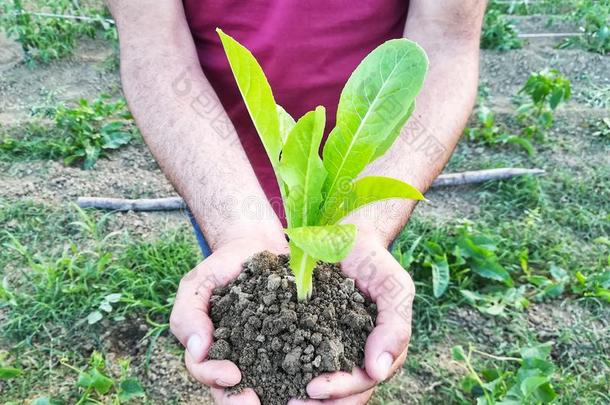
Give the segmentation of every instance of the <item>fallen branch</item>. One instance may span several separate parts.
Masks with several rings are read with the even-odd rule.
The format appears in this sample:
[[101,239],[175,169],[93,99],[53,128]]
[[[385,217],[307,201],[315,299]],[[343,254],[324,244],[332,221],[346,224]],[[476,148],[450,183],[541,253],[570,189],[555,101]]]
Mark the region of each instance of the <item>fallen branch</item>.
[[532,38],[552,38],[575,37],[582,36],[585,34],[581,32],[567,32],[565,33],[528,33],[518,34],[518,37],[523,39]]
[[77,205],[82,208],[92,208],[119,211],[162,211],[181,210],[186,208],[186,205],[181,197],[173,197],[146,199],[130,199],[114,198],[92,197],[79,197],[77,200]]
[[89,16],[73,15],[58,14],[41,12],[34,12],[24,11],[22,12],[16,12],[12,13],[13,16],[24,15],[29,15],[37,17],[53,18],[60,19],[76,20],[92,22],[104,22],[111,25],[115,25],[115,21],[112,19],[99,16],[93,17]]
[[492,180],[501,180],[524,175],[541,175],[545,173],[545,171],[541,169],[506,168],[505,168],[500,168],[496,169],[490,169],[473,171],[469,171],[458,173],[454,173],[442,174],[437,177],[432,184],[432,187],[453,186],[480,183]]
[[[181,197],[172,197],[148,199],[130,199],[95,197],[79,197],[77,200],[77,205],[82,208],[91,208],[118,211],[162,211],[181,210],[186,209],[186,205]],[[439,175],[436,180],[432,183],[432,187],[454,186],[480,183],[493,180],[501,180],[524,175],[542,175],[546,171],[539,169],[507,168],[501,168],[497,169],[493,169],[444,174]]]

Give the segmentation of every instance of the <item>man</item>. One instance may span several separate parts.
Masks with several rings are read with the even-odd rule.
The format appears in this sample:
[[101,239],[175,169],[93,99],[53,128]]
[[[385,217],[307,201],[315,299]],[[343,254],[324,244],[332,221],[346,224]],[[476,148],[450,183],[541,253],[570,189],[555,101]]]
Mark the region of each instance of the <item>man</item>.
[[[245,109],[214,28],[219,27],[249,48],[264,68],[278,102],[296,119],[319,103],[327,108],[327,129],[332,128],[340,92],[349,75],[365,55],[387,39],[404,36],[419,43],[428,53],[431,67],[411,120],[389,152],[366,169],[368,173],[398,178],[425,191],[445,165],[463,129],[475,99],[478,77],[479,35],[485,7],[484,0],[369,0],[365,1],[329,0],[322,1],[270,0],[247,1],[227,0],[108,0],[119,31],[123,88],[133,114],[144,138],[162,169],[187,203],[213,253],[182,279],[170,321],[172,331],[186,348],[185,359],[187,369],[198,381],[210,386],[217,403],[248,405],[259,403],[252,389],[230,397],[223,389],[241,381],[238,366],[228,361],[206,361],[207,352],[213,340],[208,301],[212,289],[236,277],[244,260],[263,249],[282,254],[287,248],[272,170]],[[340,372],[315,378],[308,386],[309,403],[360,404],[367,402],[375,386],[392,375],[405,361],[410,334],[410,310],[415,288],[409,276],[386,248],[403,227],[415,205],[413,201],[379,202],[345,220],[358,226],[358,240],[352,253],[341,263],[343,271],[378,304],[377,324],[365,346],[365,367],[349,373]]]

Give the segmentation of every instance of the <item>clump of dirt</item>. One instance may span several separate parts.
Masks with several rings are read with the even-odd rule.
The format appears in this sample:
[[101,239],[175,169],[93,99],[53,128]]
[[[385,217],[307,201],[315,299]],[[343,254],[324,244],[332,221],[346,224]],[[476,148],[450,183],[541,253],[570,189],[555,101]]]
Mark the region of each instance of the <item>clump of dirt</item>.
[[343,276],[338,266],[322,263],[317,266],[314,272],[312,297],[306,302],[297,302],[294,279],[288,267],[288,257],[284,255],[276,256],[266,251],[254,256],[244,264],[244,270],[237,279],[225,287],[215,290],[211,298],[211,317],[215,327],[215,341],[209,352],[209,358],[230,360],[238,365],[242,373],[242,381],[232,389],[236,392],[248,387],[255,389],[263,404],[285,404],[290,398],[306,398],[306,385],[319,374],[341,370],[350,372],[355,366],[363,366],[365,340],[375,325],[376,306],[356,289],[354,281]]

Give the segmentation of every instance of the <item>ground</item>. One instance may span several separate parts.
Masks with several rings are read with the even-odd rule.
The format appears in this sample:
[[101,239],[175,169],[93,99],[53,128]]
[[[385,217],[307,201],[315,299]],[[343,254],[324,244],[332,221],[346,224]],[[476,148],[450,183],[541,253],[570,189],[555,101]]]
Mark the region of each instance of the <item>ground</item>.
[[[432,190],[426,195],[430,202],[420,204],[395,249],[406,250],[419,235],[426,240],[442,240],[467,220],[474,229],[496,238],[500,263],[533,292],[524,271],[547,275],[551,264],[563,268],[571,278],[561,295],[540,300],[530,296],[530,305],[525,310],[508,306],[497,316],[485,314],[468,304],[460,295],[455,280],[444,297],[436,298],[431,294],[428,276],[411,267],[418,288],[410,353],[404,368],[376,391],[372,404],[472,403],[473,397],[459,385],[466,372],[450,357],[453,345],[471,346],[493,356],[515,356],[523,346],[553,341],[551,358],[556,367],[552,380],[558,393],[557,404],[600,404],[610,402],[610,306],[590,290],[578,289],[577,272],[589,278],[609,270],[610,196],[610,136],[596,133],[597,124],[610,115],[610,57],[575,49],[556,49],[557,40],[531,40],[521,49],[505,52],[483,51],[481,57],[481,87],[488,96],[485,103],[495,111],[499,122],[516,131],[513,97],[531,73],[552,66],[572,80],[573,99],[558,109],[554,126],[536,146],[537,154],[530,156],[514,145],[487,146],[462,140],[445,172],[508,166],[546,169],[546,176]],[[37,397],[49,397],[75,404],[84,391],[75,386],[80,371],[85,369],[93,351],[104,355],[107,373],[117,381],[121,380],[121,360],[129,360],[129,374],[140,379],[149,403],[212,403],[207,389],[190,379],[183,365],[180,346],[167,330],[167,316],[180,277],[201,258],[187,218],[182,212],[108,214],[78,210],[73,204],[79,195],[134,198],[176,195],[141,140],[137,139],[88,170],[65,166],[60,160],[0,159],[0,298],[0,366],[24,370],[17,379],[0,380],[0,402],[28,403]],[[0,139],[27,131],[32,108],[98,96],[102,91],[120,97],[119,73],[108,60],[116,57],[113,45],[105,39],[80,39],[72,56],[32,67],[23,64],[18,44],[0,36]],[[523,32],[542,32],[548,16],[523,16],[516,22]],[[90,325],[86,318],[112,293],[122,294],[109,313],[101,310],[102,319]],[[475,358],[476,367],[498,366],[497,359],[481,356]],[[549,30],[569,31],[576,28],[563,20]]]

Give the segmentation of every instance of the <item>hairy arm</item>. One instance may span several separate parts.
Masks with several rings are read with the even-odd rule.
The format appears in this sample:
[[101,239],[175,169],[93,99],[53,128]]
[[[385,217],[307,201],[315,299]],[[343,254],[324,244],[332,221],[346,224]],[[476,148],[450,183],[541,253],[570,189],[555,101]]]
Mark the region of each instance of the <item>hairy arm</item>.
[[[470,114],[475,100],[479,71],[479,36],[486,3],[484,0],[445,0],[439,1],[411,0],[405,30],[405,37],[418,42],[426,51],[430,60],[430,68],[422,91],[416,101],[416,108],[408,123],[390,150],[366,169],[367,174],[387,176],[403,180],[423,191],[427,190],[432,182],[442,170],[452,153]],[[410,200],[378,202],[353,214],[347,221],[358,224],[365,232],[369,230],[381,238],[387,247],[406,223],[417,202]]]
[[120,39],[121,75],[124,92],[136,122],[146,142],[163,171],[187,203],[201,227],[209,244],[215,249],[229,240],[264,235],[267,231],[275,238],[282,237],[281,225],[264,195],[232,125],[210,84],[202,72],[180,0],[157,1],[153,0],[108,0],[109,7],[116,20]]

